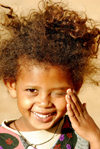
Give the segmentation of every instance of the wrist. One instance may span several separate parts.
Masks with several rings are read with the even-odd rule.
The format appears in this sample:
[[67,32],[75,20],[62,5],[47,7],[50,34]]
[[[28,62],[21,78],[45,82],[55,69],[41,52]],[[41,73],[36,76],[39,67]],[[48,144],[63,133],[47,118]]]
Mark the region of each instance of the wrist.
[[100,149],[100,129],[98,129],[100,128],[96,129],[94,134],[93,135],[92,137],[91,135],[92,139],[90,141],[90,149]]

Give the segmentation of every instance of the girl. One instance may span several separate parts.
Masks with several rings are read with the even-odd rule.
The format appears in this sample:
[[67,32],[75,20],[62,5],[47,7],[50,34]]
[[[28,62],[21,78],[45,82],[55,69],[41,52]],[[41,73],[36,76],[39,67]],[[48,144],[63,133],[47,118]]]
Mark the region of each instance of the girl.
[[[97,57],[99,41],[100,41],[100,30],[86,17],[82,17],[76,12],[63,7],[61,3],[53,3],[52,0],[44,3],[43,11],[42,9],[37,12],[31,12],[27,18],[23,17],[23,18],[17,16],[10,7],[5,7],[11,10],[9,13],[3,15],[4,20],[1,23],[2,28],[9,32],[9,39],[3,40],[2,38],[0,56],[0,76],[3,80],[11,96],[17,99],[18,108],[22,116],[16,120],[6,121],[3,122],[0,128],[0,149],[37,149],[100,149],[100,130],[86,110],[86,103],[81,103],[77,95],[84,81],[84,77],[94,72],[95,68],[91,63],[91,59]],[[67,111],[68,115],[65,115]]]

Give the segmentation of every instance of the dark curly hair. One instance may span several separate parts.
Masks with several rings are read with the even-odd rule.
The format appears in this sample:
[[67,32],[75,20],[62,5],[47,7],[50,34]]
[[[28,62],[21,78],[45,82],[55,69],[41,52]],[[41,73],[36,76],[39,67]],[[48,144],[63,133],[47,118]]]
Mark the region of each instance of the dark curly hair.
[[0,77],[7,81],[16,81],[18,75],[18,71],[20,67],[19,60],[20,58],[25,57],[30,61],[35,61],[40,64],[41,63],[61,66],[65,68],[69,69],[75,89],[78,90],[80,82],[82,84],[84,80],[84,77],[94,72],[96,67],[90,63],[92,58],[97,58],[98,49],[100,41],[100,30],[96,26],[92,19],[88,19],[86,15],[82,16],[78,13],[66,7],[61,3],[54,3],[51,1],[43,1],[43,7],[37,11],[31,11],[27,17],[20,17],[14,13],[12,8],[1,5],[1,7],[4,7],[10,10],[9,13],[3,14],[4,21],[1,21],[1,26],[5,28],[5,30],[10,32],[9,38],[5,40],[2,40],[0,50]]

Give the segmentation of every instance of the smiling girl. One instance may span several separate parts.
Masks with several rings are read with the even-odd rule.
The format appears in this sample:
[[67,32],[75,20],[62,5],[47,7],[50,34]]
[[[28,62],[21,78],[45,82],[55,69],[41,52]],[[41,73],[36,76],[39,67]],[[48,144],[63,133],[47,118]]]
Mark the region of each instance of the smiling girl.
[[97,57],[100,40],[100,30],[86,17],[82,17],[76,12],[67,8],[63,7],[61,3],[54,3],[49,1],[44,3],[44,8],[36,12],[33,11],[29,16],[21,18],[16,15],[10,7],[1,6],[10,10],[9,14],[4,14],[5,23],[1,23],[5,30],[9,31],[10,37],[2,42],[0,49],[0,76],[3,80],[12,98],[16,98],[21,117],[17,119],[3,122],[0,128],[0,149],[33,149],[90,149],[100,149],[100,130],[86,110],[86,103],[82,104],[77,95],[84,81],[84,77],[92,74],[95,67],[90,63],[92,59]]

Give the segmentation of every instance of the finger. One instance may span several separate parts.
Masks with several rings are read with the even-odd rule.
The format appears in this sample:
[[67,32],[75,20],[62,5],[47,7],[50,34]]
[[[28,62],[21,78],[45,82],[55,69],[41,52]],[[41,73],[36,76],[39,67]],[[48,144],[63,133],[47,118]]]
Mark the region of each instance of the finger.
[[70,89],[68,89],[67,92],[67,94],[71,96],[72,101],[73,101],[80,115],[82,115],[83,111],[83,106],[78,97],[75,91],[73,91]]
[[70,104],[68,102],[67,105],[67,112],[69,116],[70,117],[74,117],[75,115],[72,109]]
[[86,104],[87,103],[83,103],[83,107],[84,111],[83,109],[83,115],[86,120],[88,113],[87,111]]
[[79,123],[76,117],[75,116],[70,104],[67,104],[67,112],[69,117],[73,127],[74,126],[77,125],[75,126],[79,125]]
[[83,107],[82,104],[79,99],[75,91],[74,91],[70,89],[68,89],[67,92],[71,97],[77,108],[78,108],[79,112],[82,112]]
[[75,115],[76,119],[77,117],[77,120],[80,115],[74,103],[71,98],[71,96],[67,95],[66,96],[66,100],[68,104],[69,104],[71,109],[69,110],[73,111],[73,115]]

